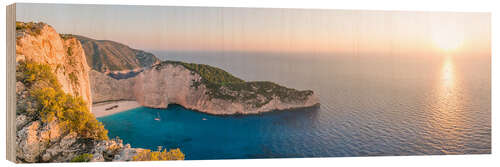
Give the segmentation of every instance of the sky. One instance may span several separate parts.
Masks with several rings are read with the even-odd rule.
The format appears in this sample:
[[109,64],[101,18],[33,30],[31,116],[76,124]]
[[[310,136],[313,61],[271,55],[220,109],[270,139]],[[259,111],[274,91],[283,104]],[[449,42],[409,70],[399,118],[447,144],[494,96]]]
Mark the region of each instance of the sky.
[[117,41],[137,49],[160,51],[238,51],[261,52],[332,53],[376,53],[425,54],[429,52],[443,52],[490,53],[491,34],[490,13],[419,12],[344,10],[241,8],[187,7],[151,6],[105,5],[36,4],[17,4],[16,16],[18,21],[24,21],[45,22],[55,28],[56,32],[81,35],[96,39]]

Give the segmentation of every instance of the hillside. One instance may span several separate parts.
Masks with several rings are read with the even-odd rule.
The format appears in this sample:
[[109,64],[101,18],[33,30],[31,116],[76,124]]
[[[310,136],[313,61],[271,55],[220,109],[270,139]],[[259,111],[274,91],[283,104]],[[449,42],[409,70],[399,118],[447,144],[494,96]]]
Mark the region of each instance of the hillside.
[[159,62],[159,59],[152,54],[144,51],[131,48],[123,44],[117,42],[106,40],[97,40],[90,38],[78,35],[65,35],[74,37],[79,40],[81,44],[86,55],[86,59],[90,67],[95,70],[100,72],[107,73],[117,71],[123,71],[136,70],[145,67],[149,67]]

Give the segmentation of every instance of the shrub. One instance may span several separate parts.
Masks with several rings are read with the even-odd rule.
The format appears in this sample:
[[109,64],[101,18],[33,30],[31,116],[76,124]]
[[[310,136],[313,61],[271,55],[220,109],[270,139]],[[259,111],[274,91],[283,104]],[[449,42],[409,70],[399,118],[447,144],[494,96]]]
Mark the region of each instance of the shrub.
[[107,131],[101,123],[97,121],[94,115],[90,113],[84,100],[80,97],[74,97],[65,93],[60,89],[57,90],[53,88],[48,87],[46,88],[41,88],[32,90],[31,93],[35,98],[39,106],[37,111],[39,114],[43,122],[50,122],[57,119],[59,121],[60,127],[69,132],[76,132],[80,137],[105,140],[103,139],[107,139]]
[[65,40],[72,38],[73,38],[73,35],[71,34],[59,34],[62,39]]
[[33,36],[36,36],[40,34],[42,26],[44,23],[41,22],[37,23],[30,22],[26,23],[22,22],[16,22],[16,31],[18,30],[23,31]]
[[69,47],[67,49],[67,54],[68,56],[72,56],[72,49],[73,48]]
[[181,65],[195,73],[199,74],[205,81],[205,82],[209,82],[223,85],[231,83],[241,83],[245,81],[241,79],[236,77],[225,71],[219,68],[213,67],[208,65],[200,64],[188,63],[176,61],[164,61],[163,64],[168,64]]
[[72,84],[75,85],[79,85],[79,81],[77,75],[76,77],[76,72],[74,71],[70,73],[69,76],[70,79]]
[[73,96],[62,91],[61,87],[51,70],[50,66],[31,62],[21,62],[16,70],[19,74],[17,79],[28,85],[30,96],[29,98],[33,98],[37,106],[35,110],[28,114],[38,117],[44,122],[58,121],[60,126],[64,131],[77,133],[80,137],[93,139],[108,140],[107,131],[102,124],[103,123],[98,122],[93,114],[89,110],[85,101],[79,96]]
[[148,149],[146,149],[138,150],[137,153],[133,158],[134,161],[151,161],[170,160],[184,160],[185,156],[180,150],[179,148],[175,149],[172,149],[168,151],[165,148],[162,152],[161,150],[156,151],[152,151]]
[[84,154],[79,155],[71,159],[71,162],[88,162],[93,158],[93,154],[84,153]]
[[28,86],[28,87],[33,86],[34,83],[43,84],[47,84],[42,86],[51,87],[56,89],[60,89],[60,85],[50,67],[50,66],[33,62],[20,62],[16,69],[16,80],[22,82]]

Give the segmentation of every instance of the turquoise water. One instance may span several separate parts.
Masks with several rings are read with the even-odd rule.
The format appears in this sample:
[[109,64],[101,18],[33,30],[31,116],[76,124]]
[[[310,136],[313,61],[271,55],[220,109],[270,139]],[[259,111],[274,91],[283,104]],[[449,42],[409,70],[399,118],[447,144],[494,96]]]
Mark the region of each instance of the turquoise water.
[[[318,94],[321,104],[320,108],[285,112],[277,112],[247,116],[214,116],[184,109],[176,105],[171,105],[166,110],[139,108],[105,117],[99,119],[109,131],[110,137],[119,137],[134,147],[156,149],[158,145],[167,148],[180,148],[188,159],[269,158],[278,157],[333,157],[356,156],[406,155],[481,154],[491,153],[491,64],[490,55],[458,56],[363,56],[313,55],[289,56],[237,53],[161,53],[154,53],[164,59],[207,64],[221,68],[245,80],[264,80],[299,89],[312,89]],[[161,121],[153,120],[160,113]]]
[[[185,109],[178,105],[172,105],[165,109],[153,109],[143,107],[105,117],[99,118],[109,130],[109,136],[112,137],[118,136],[126,142],[130,143],[135,147],[155,149],[159,146],[166,148],[180,148],[186,155],[186,159],[210,159],[233,158],[255,158],[278,157],[298,157],[317,156],[324,155],[325,152],[311,148],[307,148],[305,143],[296,143],[299,141],[314,141],[307,135],[313,135],[306,131],[317,125],[314,120],[317,115],[317,109],[312,108],[310,109],[296,110],[292,112],[278,112],[261,115],[243,116],[217,116],[209,115]],[[299,146],[289,150],[286,146],[291,144]],[[153,120],[160,115],[160,121]],[[301,149],[301,152],[295,149]]]

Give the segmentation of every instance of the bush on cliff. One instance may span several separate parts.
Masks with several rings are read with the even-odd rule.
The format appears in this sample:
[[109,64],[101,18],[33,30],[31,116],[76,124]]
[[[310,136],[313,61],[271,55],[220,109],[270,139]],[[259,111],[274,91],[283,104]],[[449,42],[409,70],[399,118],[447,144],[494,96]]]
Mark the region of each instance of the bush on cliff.
[[212,67],[208,65],[200,64],[188,63],[180,62],[183,66],[192,71],[194,71],[198,73],[203,78],[210,82],[223,85],[234,83],[241,83],[245,82],[242,79],[238,78],[223,70],[215,67]]
[[71,162],[88,162],[93,158],[93,154],[84,153],[84,154],[79,155],[75,157],[72,160],[71,158]]
[[180,150],[179,148],[175,149],[172,149],[168,151],[165,148],[162,152],[160,148],[158,151],[152,151],[148,149],[146,149],[138,150],[137,153],[133,158],[134,161],[150,161],[169,160],[184,160],[185,156]]
[[28,87],[37,86],[47,87],[51,87],[55,89],[60,89],[60,85],[55,75],[50,67],[50,66],[32,62],[24,62],[24,61],[19,63],[16,68],[16,81],[20,81]]
[[30,96],[28,98],[32,99],[37,106],[35,110],[26,114],[30,115],[40,119],[45,123],[57,120],[60,126],[64,131],[77,133],[80,137],[93,139],[104,140],[108,140],[107,131],[102,124],[103,123],[98,122],[93,114],[89,110],[84,100],[79,96],[76,97],[66,93],[61,88],[61,87],[52,71],[50,66],[33,62],[20,62],[16,70],[16,77],[17,81],[20,81],[28,87]]
[[27,23],[21,22],[16,22],[16,31],[18,30],[23,31],[33,36],[36,36],[40,34],[42,26],[45,23],[39,22],[40,23],[28,22]]

